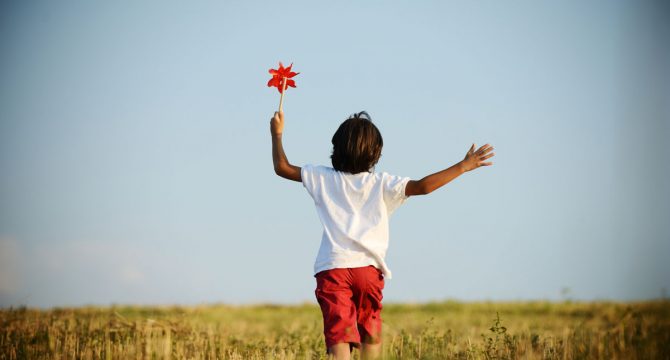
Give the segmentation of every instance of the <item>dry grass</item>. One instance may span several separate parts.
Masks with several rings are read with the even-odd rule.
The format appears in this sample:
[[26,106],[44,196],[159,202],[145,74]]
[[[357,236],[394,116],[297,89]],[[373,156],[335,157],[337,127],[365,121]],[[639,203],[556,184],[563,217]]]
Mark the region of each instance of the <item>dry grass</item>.
[[[192,307],[132,307],[128,306],[67,308],[58,308],[46,311],[23,308],[0,310],[0,359],[133,359],[156,358],[198,359],[325,359],[325,351],[322,334],[322,320],[318,307],[312,305],[290,306],[265,305],[238,307],[212,305]],[[449,302],[409,305],[405,304],[386,304],[383,313],[384,356],[388,359],[670,359],[670,301],[638,303],[471,303]]]

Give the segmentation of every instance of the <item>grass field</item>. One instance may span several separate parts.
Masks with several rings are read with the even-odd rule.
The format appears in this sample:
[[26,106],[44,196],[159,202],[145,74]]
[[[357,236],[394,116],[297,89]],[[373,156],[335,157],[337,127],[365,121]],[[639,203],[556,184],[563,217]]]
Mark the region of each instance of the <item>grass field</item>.
[[[265,305],[236,307],[223,305],[188,307],[139,307],[129,306],[62,308],[40,310],[17,308],[0,310],[0,359],[142,359],[146,358],[241,359],[325,359],[321,313],[316,305],[286,306]],[[385,359],[670,359],[670,301],[656,301],[639,303],[559,303],[539,302],[517,303],[471,303],[449,302],[421,304],[385,304],[383,312],[383,350]],[[355,350],[354,359],[360,354]]]

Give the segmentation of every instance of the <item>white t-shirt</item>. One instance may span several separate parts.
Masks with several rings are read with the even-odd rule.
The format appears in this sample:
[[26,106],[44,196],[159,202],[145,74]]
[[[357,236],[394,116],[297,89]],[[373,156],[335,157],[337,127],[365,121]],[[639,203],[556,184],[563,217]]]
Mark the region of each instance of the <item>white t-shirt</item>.
[[313,199],[324,230],[320,247],[314,266],[314,274],[324,270],[336,268],[351,268],[372,265],[382,270],[386,278],[391,278],[391,272],[384,261],[389,241],[389,216],[408,198],[405,194],[405,187],[410,178],[394,176],[384,172],[380,173],[365,172],[353,174],[338,171],[330,167],[322,166],[306,165],[301,168],[302,183]]

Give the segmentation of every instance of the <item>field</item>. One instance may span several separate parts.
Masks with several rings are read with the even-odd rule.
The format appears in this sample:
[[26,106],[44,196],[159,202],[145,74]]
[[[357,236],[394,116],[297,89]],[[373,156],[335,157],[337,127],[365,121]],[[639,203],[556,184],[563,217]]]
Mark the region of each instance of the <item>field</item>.
[[[141,307],[129,306],[62,308],[41,311],[24,307],[0,310],[0,359],[142,359],[146,358],[239,359],[325,359],[320,311],[315,305],[306,304],[298,306],[280,306],[274,305],[240,306],[213,305],[188,307]],[[384,359],[670,359],[670,301],[636,303],[581,303],[577,302],[477,303],[446,302],[422,304],[385,304],[383,312]]]

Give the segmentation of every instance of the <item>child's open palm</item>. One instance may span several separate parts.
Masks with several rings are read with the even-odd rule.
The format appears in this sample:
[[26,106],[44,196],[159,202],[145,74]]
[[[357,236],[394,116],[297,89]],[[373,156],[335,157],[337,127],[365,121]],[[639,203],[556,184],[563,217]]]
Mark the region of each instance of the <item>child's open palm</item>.
[[470,149],[462,162],[464,171],[470,171],[475,169],[481,166],[489,166],[493,164],[492,162],[485,162],[484,160],[488,159],[494,156],[495,154],[491,152],[494,148],[488,144],[485,145],[476,150],[475,150],[475,144],[473,143]]

